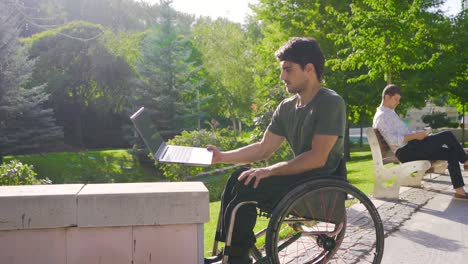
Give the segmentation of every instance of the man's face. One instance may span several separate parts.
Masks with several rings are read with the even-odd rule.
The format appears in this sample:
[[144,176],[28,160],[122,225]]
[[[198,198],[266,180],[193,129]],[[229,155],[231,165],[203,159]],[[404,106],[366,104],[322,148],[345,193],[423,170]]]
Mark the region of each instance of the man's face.
[[309,81],[309,77],[305,70],[306,69],[302,70],[299,64],[293,62],[287,61],[281,61],[281,73],[280,78],[285,84],[286,90],[290,93],[299,93],[303,92],[306,88],[307,84]]
[[397,94],[396,94],[392,96],[390,95],[385,95],[386,100],[387,104],[386,104],[390,109],[394,109],[399,105],[401,97],[401,95]]

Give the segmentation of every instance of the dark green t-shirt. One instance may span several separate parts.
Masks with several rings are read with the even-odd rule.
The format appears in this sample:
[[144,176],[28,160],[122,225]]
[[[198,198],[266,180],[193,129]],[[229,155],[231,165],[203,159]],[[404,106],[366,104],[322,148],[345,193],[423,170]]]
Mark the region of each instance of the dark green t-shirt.
[[321,88],[313,100],[303,107],[297,107],[298,95],[283,100],[278,106],[274,113],[270,124],[267,129],[274,134],[285,137],[292,148],[296,156],[307,151],[311,150],[314,135],[337,135],[338,139],[331,151],[327,161],[324,167],[312,170],[318,174],[333,173],[338,166],[339,162],[343,155],[344,147],[344,137],[346,122],[346,107],[343,99],[335,91],[325,88]]

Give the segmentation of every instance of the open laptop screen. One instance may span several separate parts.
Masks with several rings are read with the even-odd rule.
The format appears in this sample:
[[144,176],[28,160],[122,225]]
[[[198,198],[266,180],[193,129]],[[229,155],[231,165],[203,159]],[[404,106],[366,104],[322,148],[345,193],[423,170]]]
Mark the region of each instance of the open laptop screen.
[[205,148],[184,146],[166,145],[163,139],[158,132],[148,112],[142,107],[134,114],[130,117],[142,139],[153,156],[158,162],[173,163],[177,163],[191,165],[207,166],[211,164],[213,153]]
[[132,120],[146,146],[150,150],[152,155],[156,153],[161,145],[164,141],[160,135],[157,131],[155,124],[151,119],[148,111],[144,111],[143,112],[144,108],[140,108],[135,114],[131,116],[131,120]]

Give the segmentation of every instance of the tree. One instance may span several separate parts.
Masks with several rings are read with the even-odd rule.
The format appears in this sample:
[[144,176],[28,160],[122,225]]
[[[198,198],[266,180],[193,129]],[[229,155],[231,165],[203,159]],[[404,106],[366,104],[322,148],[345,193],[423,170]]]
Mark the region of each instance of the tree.
[[[464,9],[454,20],[454,27],[452,41],[453,47],[451,50],[450,60],[446,61],[454,72],[449,87],[449,91],[457,105],[459,110],[462,114],[464,118],[467,108],[468,96],[468,54],[467,50],[468,42],[468,9]],[[465,126],[467,121],[463,118],[462,132],[462,141],[465,142]]]
[[125,96],[128,92],[127,85],[127,80],[132,76],[133,72],[131,68],[122,57],[114,56],[102,42],[98,39],[106,34],[106,30],[101,26],[85,22],[72,22],[62,27],[42,32],[24,40],[30,49],[31,58],[36,59],[36,64],[29,84],[29,88],[43,83],[47,83],[46,91],[51,94],[49,101],[55,110],[58,121],[65,127],[65,141],[76,146],[83,147],[83,111],[88,107],[93,106],[102,111],[120,111],[123,106]]
[[146,29],[145,18],[146,13],[144,9],[145,7],[144,3],[132,0],[95,0],[91,1],[85,0],[55,0],[62,8],[66,18],[65,22],[80,21],[87,21],[95,24],[99,24],[116,32],[123,31],[136,31]]
[[62,25],[64,21],[64,15],[62,7],[59,3],[60,0],[5,0],[9,6],[13,8],[17,14],[21,17],[20,30],[19,37],[28,37],[45,30],[47,30],[58,25]]
[[0,103],[0,113],[5,117],[1,117],[0,148],[3,154],[17,154],[47,149],[51,147],[54,148],[59,144],[63,143],[63,132],[62,128],[56,125],[53,110],[45,107],[48,95],[44,93],[44,86],[39,86],[31,89],[26,89],[18,87],[7,92],[4,98]]
[[188,38],[178,33],[175,27],[174,12],[171,6],[171,1],[160,1],[162,13],[158,24],[151,29],[146,31],[142,39],[142,48],[141,59],[137,64],[137,70],[139,77],[136,87],[132,96],[131,103],[134,107],[145,106],[151,114],[163,137],[170,138],[189,126],[195,126],[192,122],[198,115],[196,108],[196,91],[204,82],[199,74],[200,66],[193,56],[194,47]]
[[329,12],[333,13],[347,32],[330,33],[329,36],[338,44],[349,43],[339,51],[340,57],[332,61],[334,65],[345,70],[366,69],[367,71],[354,78],[354,82],[366,79],[376,80],[384,78],[387,83],[391,83],[398,78],[401,71],[408,70],[420,70],[433,63],[440,56],[440,52],[434,47],[431,36],[437,28],[429,22],[442,19],[439,13],[431,13],[427,11],[431,4],[439,4],[434,1],[417,0],[413,1],[404,1],[392,0],[386,1],[370,0],[354,1],[349,12],[341,13],[329,8]]
[[11,1],[0,2],[0,121],[0,146],[1,154],[9,154],[22,153],[33,150],[37,151],[38,149],[49,145],[63,142],[63,132],[61,127],[56,126],[54,116],[52,109],[47,108],[45,103],[48,97],[44,90],[44,84],[27,89],[23,89],[24,82],[30,75],[34,64],[33,61],[28,60],[24,50],[20,51],[20,44],[18,41],[18,37],[21,31],[21,13],[17,12],[17,6],[13,5]]
[[253,80],[253,62],[254,57],[251,51],[251,46],[242,28],[237,24],[224,19],[219,19],[212,21],[208,19],[197,24],[193,30],[193,36],[196,47],[200,50],[203,60],[203,65],[207,69],[211,83],[214,85],[213,90],[214,97],[211,101],[211,106],[221,115],[226,118],[231,120],[233,129],[238,132],[242,132],[242,123],[251,124],[251,117],[252,107],[255,97],[255,92]]
[[[438,73],[441,58],[446,51],[447,43],[443,38],[447,33],[448,19],[443,16],[441,11],[433,11],[440,5],[441,1],[424,0],[406,1],[392,0],[388,1],[370,0],[352,1],[349,10],[338,11],[332,6],[327,7],[327,11],[335,16],[335,20],[342,25],[327,35],[339,49],[330,61],[334,71],[339,70],[345,72],[347,84],[356,84],[361,88],[365,87],[366,95],[374,95],[368,100],[363,100],[358,96],[347,102],[359,107],[359,102],[363,102],[365,109],[364,113],[373,113],[369,109],[375,108],[378,103],[380,92],[386,83],[396,83],[403,88],[405,97],[411,99],[403,101],[402,109],[411,105],[418,107],[423,106],[428,96],[438,94],[446,87],[447,79]],[[369,107],[369,102],[373,103],[373,107]],[[349,92],[355,93],[357,89]]]

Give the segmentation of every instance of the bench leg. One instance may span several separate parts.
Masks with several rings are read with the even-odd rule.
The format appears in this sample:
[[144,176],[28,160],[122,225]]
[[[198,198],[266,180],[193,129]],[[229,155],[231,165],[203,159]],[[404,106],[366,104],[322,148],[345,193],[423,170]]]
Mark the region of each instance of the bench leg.
[[376,177],[374,185],[374,195],[373,193],[374,198],[383,199],[399,199],[399,194],[400,184],[397,178],[390,178],[390,179],[386,181],[381,177]]
[[405,177],[400,180],[400,184],[403,186],[413,187],[420,188],[421,186],[422,180],[426,173],[425,171],[420,171],[412,173],[412,175]]
[[432,165],[432,166],[434,169],[434,173],[441,174],[446,174],[446,171],[448,166],[448,162],[446,161],[441,160],[439,161],[435,161]]

